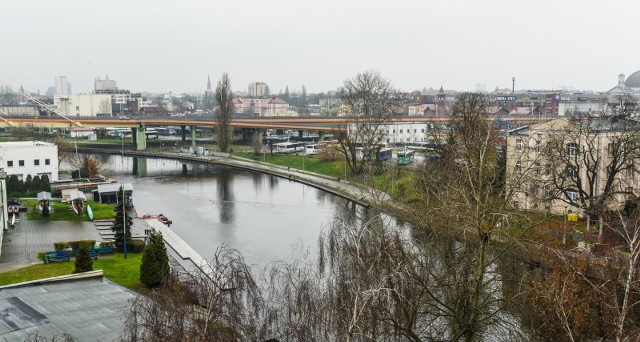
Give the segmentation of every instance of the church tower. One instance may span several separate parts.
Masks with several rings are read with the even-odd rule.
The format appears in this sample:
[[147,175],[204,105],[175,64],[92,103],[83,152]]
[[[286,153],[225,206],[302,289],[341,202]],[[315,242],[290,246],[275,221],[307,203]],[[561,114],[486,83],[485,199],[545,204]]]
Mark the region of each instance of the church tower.
[[208,75],[207,86],[204,96],[204,109],[207,110],[213,110],[215,105],[215,94],[211,87],[211,84],[210,75]]

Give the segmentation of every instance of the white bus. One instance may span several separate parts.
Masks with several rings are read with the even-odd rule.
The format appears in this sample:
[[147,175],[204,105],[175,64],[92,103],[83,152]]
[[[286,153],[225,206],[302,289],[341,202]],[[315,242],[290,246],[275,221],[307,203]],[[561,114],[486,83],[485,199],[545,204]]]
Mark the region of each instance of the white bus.
[[316,144],[310,144],[306,146],[306,154],[309,155],[315,155],[319,154],[320,150],[327,147],[325,143],[318,143]]
[[301,142],[282,142],[284,143],[279,143],[275,144],[274,152],[279,153],[293,153],[305,151],[305,143]]

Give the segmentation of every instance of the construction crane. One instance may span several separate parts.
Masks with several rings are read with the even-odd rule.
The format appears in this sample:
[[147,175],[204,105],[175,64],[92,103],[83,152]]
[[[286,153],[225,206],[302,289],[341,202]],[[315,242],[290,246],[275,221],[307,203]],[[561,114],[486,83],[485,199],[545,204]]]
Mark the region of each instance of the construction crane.
[[[53,106],[45,103],[25,92],[12,86],[4,81],[0,80],[0,84],[14,91],[15,92],[20,94],[45,109],[50,111],[59,116],[70,122],[70,123],[79,127],[83,127],[81,123],[73,120],[68,117],[62,113]],[[9,124],[14,125],[5,119],[2,120]],[[5,115],[7,114],[3,112]]]

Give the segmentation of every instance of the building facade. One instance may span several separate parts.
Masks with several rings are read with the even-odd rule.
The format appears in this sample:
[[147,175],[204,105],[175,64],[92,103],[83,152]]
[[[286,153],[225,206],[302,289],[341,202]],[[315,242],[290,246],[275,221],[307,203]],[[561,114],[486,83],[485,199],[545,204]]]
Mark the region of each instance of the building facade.
[[266,83],[264,82],[254,82],[249,84],[248,89],[248,96],[251,97],[258,97],[269,96],[268,91],[268,87]]
[[112,116],[112,99],[111,95],[105,94],[71,94],[73,95],[57,96],[54,97],[54,105],[58,111],[68,116]]
[[275,97],[271,98],[235,98],[233,99],[235,111],[236,114],[241,114],[257,116],[272,116],[285,115],[290,113],[289,104],[280,98]]
[[55,91],[56,95],[69,95],[69,88],[66,76],[56,76],[55,79]]
[[21,180],[25,180],[28,175],[35,176],[47,175],[50,181],[53,182],[58,180],[58,146],[52,143],[37,141],[21,141],[19,142],[4,142],[0,143],[0,168],[3,168],[8,176],[15,175]]
[[99,77],[95,79],[94,84],[94,90],[98,91],[101,90],[118,90],[117,85],[115,80],[110,80],[108,75],[106,75],[106,79],[100,79]]
[[[620,147],[640,138],[640,127],[635,123],[622,129],[614,122],[608,119],[588,121],[571,121],[563,119],[556,119],[550,121],[523,127],[510,131],[507,140],[507,186],[513,193],[513,208],[537,211],[545,211],[556,214],[561,214],[571,211],[584,214],[582,210],[588,207],[594,199],[604,195],[607,182],[611,179],[611,195],[606,201],[606,206],[610,209],[622,209],[627,200],[637,198],[640,180],[634,165],[638,165],[638,153],[621,153]],[[615,169],[615,174],[610,170]]]

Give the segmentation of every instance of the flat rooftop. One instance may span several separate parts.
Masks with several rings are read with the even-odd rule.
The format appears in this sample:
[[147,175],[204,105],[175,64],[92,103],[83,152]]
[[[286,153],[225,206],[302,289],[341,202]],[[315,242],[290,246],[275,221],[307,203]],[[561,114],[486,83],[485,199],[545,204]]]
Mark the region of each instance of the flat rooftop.
[[31,334],[36,333],[49,339],[57,334],[66,333],[72,336],[78,341],[111,341],[117,339],[123,330],[124,325],[121,319],[124,310],[128,305],[128,300],[135,297],[135,293],[102,277],[96,277],[87,279],[52,282],[32,282],[24,286],[15,287],[7,286],[0,288],[0,340],[7,341],[23,341]]

